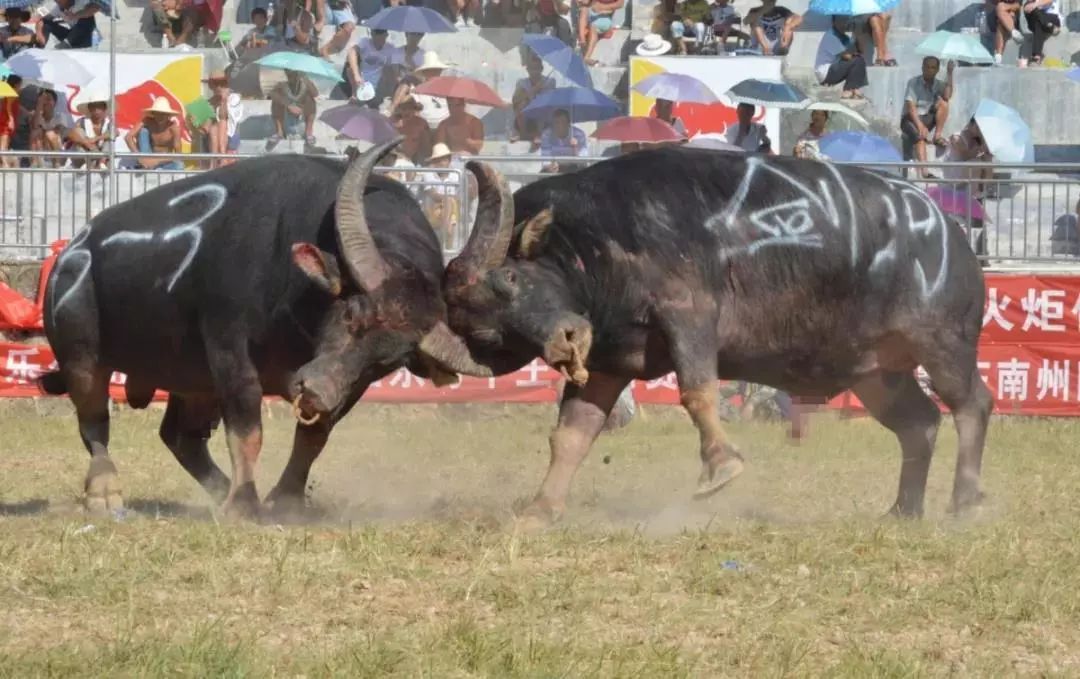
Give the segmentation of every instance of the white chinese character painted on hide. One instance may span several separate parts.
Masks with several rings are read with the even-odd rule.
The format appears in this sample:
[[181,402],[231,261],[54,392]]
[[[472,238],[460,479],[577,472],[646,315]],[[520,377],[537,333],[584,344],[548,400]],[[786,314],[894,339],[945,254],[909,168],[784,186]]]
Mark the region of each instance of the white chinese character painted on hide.
[[988,325],[991,320],[995,321],[1004,331],[1009,331],[1014,327],[1014,323],[1007,320],[1002,316],[1001,312],[1007,308],[1011,300],[1008,295],[1003,295],[1000,303],[998,300],[998,290],[991,286],[988,291],[988,298],[985,312],[983,317],[982,324],[984,328]]
[[8,382],[23,383],[36,379],[41,373],[40,367],[31,363],[28,359],[39,354],[38,348],[28,349],[11,349],[8,353],[5,368],[5,372],[9,375],[4,379]]
[[921,389],[929,396],[933,396],[931,379],[928,373],[922,365],[916,367],[915,377]]
[[998,399],[1005,398],[1016,401],[1027,401],[1028,391],[1030,362],[1021,362],[1014,358],[1009,361],[998,363],[998,374],[997,395]]
[[1039,291],[1029,288],[1024,299],[1021,300],[1022,309],[1027,313],[1021,329],[1026,332],[1031,326],[1049,332],[1062,332],[1066,329],[1063,322],[1064,314],[1064,290],[1047,290]]
[[1062,361],[1043,359],[1042,364],[1037,374],[1037,385],[1038,391],[1035,397],[1040,401],[1044,399],[1048,393],[1055,399],[1060,398],[1067,401],[1069,397],[1070,361]]
[[542,363],[539,359],[535,359],[524,367],[518,371],[528,374],[528,379],[515,379],[515,386],[520,388],[541,387],[551,386],[553,380],[547,379],[539,379],[540,374],[546,372],[551,369],[547,365]]
[[401,368],[390,377],[389,385],[399,387],[403,389],[409,389],[415,387],[422,387],[426,384],[423,379],[414,375],[405,368]]
[[645,385],[646,390],[664,389],[673,390],[673,391],[678,390],[678,385],[676,375],[674,372],[657,379],[647,381]]

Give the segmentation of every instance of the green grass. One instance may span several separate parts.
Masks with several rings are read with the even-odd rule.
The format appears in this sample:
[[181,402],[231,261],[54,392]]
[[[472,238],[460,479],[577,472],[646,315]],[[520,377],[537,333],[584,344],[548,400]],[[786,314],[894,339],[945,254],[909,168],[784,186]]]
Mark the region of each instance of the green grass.
[[[675,410],[651,409],[624,431],[603,437],[577,477],[567,520],[546,534],[515,533],[511,508],[534,492],[545,469],[552,407],[360,407],[339,429],[314,470],[312,499],[323,518],[305,526],[263,526],[217,520],[205,497],[155,438],[160,412],[119,412],[114,419],[113,450],[135,516],[122,522],[89,520],[77,508],[87,459],[63,404],[21,402],[0,410],[0,677],[67,676],[385,677],[765,677],[1080,676],[1080,474],[1075,451],[1080,421],[995,419],[983,467],[988,503],[979,516],[961,521],[945,517],[956,447],[950,421],[944,425],[931,475],[926,521],[902,522],[879,519],[895,495],[900,456],[893,437],[871,421],[815,417],[808,441],[793,447],[778,424],[732,424],[732,437],[749,455],[748,471],[733,486],[702,504],[688,499],[698,472],[695,431]],[[265,495],[284,463],[292,422],[274,409],[258,479]],[[213,440],[215,456],[227,466],[220,433]]]

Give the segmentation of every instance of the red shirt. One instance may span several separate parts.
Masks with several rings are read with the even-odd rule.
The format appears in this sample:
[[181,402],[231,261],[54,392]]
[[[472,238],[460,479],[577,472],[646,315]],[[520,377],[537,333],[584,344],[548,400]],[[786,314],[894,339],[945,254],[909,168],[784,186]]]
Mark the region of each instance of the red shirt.
[[10,137],[14,136],[16,126],[18,121],[20,109],[20,101],[18,97],[3,99],[0,108],[0,136],[6,136]]

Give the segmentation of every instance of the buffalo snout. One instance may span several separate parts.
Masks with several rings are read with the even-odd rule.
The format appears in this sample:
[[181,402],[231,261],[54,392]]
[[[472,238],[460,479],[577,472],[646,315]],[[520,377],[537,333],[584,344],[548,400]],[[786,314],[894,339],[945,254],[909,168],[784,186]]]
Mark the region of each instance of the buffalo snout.
[[341,390],[334,379],[324,376],[306,374],[302,371],[298,374],[291,391],[294,403],[305,418],[313,418],[329,414],[336,410],[341,400]]
[[592,329],[587,320],[577,316],[562,318],[556,323],[543,347],[544,360],[551,366],[557,369],[570,381],[580,386],[586,383],[589,375],[586,364],[592,341]]

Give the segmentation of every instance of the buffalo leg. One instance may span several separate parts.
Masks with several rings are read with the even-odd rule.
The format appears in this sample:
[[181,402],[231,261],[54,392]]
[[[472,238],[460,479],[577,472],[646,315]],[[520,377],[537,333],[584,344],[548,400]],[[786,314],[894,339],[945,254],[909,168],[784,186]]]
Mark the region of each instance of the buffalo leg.
[[[222,410],[232,467],[232,480],[223,507],[224,512],[249,517],[258,517],[260,509],[254,474],[262,443],[261,409],[262,389],[258,374],[248,354],[245,341],[241,336],[238,341],[230,346],[215,346],[208,342],[207,350],[211,373],[217,387]],[[207,331],[205,336],[235,339],[235,335],[230,328],[216,328]]]
[[700,500],[716,492],[742,473],[744,467],[743,458],[727,438],[723,429],[717,408],[717,399],[719,384],[715,378],[695,386],[683,387],[683,379],[680,375],[681,403],[688,413],[699,432],[702,469],[694,497]]
[[538,524],[547,524],[558,519],[565,510],[572,478],[591,447],[594,441],[603,428],[608,416],[622,391],[629,382],[628,378],[592,372],[585,386],[581,388],[567,382],[560,405],[557,425],[550,438],[551,457],[548,471],[539,491],[533,500],[523,513],[523,518]]
[[926,484],[941,417],[939,409],[922,390],[912,373],[878,373],[860,381],[853,390],[870,413],[884,426],[895,433],[900,443],[902,459],[898,496],[889,513],[903,517],[922,517]]
[[184,398],[171,393],[159,433],[162,440],[185,470],[219,503],[225,500],[230,484],[229,479],[214,462],[209,453],[207,442],[219,416],[214,402]]
[[990,415],[993,409],[993,397],[978,372],[974,349],[951,353],[935,352],[934,356],[923,361],[935,391],[952,413],[958,436],[958,452],[950,512],[958,513],[979,505],[984,497],[980,484],[982,458]]
[[109,435],[108,386],[111,371],[98,365],[63,370],[70,397],[76,409],[81,440],[91,457],[85,481],[85,501],[87,511],[93,514],[102,514],[123,508],[122,492],[116,468],[108,453]]
[[312,465],[325,447],[332,427],[331,423],[320,422],[313,425],[296,424],[292,452],[285,468],[277,484],[267,498],[266,503],[275,515],[286,517],[301,514],[304,508],[304,495]]

